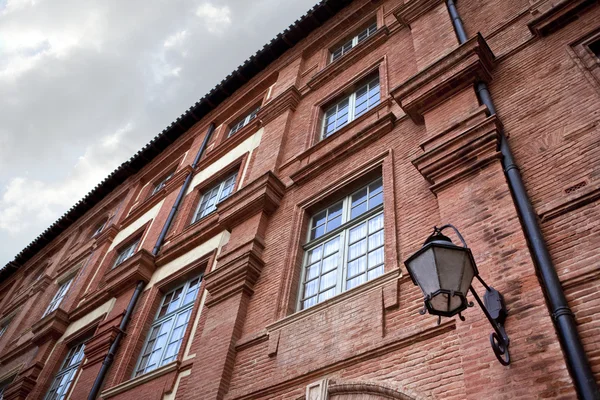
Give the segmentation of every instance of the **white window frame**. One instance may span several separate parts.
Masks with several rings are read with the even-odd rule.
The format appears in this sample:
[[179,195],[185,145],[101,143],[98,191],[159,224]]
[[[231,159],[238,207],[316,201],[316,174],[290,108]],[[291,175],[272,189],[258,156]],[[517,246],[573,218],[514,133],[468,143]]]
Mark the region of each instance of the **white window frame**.
[[61,366],[43,400],[62,400],[66,399],[79,368],[84,358],[84,343],[82,342],[70,348],[61,365]]
[[70,287],[73,280],[73,276],[67,281],[63,282],[59,287],[53,298],[47,307],[42,317],[42,318],[49,314],[58,308],[64,299]]
[[117,256],[113,264],[112,269],[116,268],[118,266],[133,256],[136,252],[141,239],[138,239],[133,242],[125,247],[121,248],[118,252]]
[[[228,176],[217,184],[204,191],[197,206],[192,223],[194,223],[214,212],[218,204],[233,194],[237,178],[238,170]],[[217,199],[214,205],[206,206],[213,197]],[[209,208],[211,211],[206,212]],[[226,188],[228,192],[225,191]]]
[[[385,263],[385,243],[383,192],[383,182],[381,177],[374,180],[340,200],[333,203],[311,216],[307,237],[307,242],[303,247],[304,252],[297,306],[298,311],[311,307],[337,295],[369,281],[384,273]],[[323,273],[320,266],[316,277],[308,281],[313,282],[316,278],[317,284],[316,295],[305,296],[306,275],[309,268],[317,264],[309,261],[310,251],[322,247],[318,265],[322,265],[322,261],[329,257],[333,257],[334,251],[328,255],[324,255],[325,244],[333,241],[339,237],[339,244],[337,252],[337,267]],[[340,225],[311,240],[312,231],[315,227],[315,217],[324,211],[328,212],[324,220],[329,221],[329,210],[335,207],[342,203],[341,221]],[[367,210],[351,219],[352,205],[352,198],[366,188],[369,188],[379,182],[382,188],[372,191],[367,190],[366,201],[379,196],[382,202],[371,207],[367,203]],[[354,260],[365,257],[365,270],[348,278],[348,264]],[[365,239],[366,252],[352,259],[349,258],[349,247]],[[327,287],[321,291],[321,277],[337,269],[335,286]],[[350,231],[362,225],[366,224],[366,236],[350,244]],[[369,254],[380,249],[383,254],[383,261],[369,268]],[[370,237],[381,232],[382,243],[371,248]],[[368,232],[369,222],[380,218],[381,226],[372,232]],[[348,288],[348,282],[365,274],[365,281]],[[319,301],[319,296],[335,287],[335,293]],[[316,296],[316,303],[305,306],[304,301]],[[376,275],[369,279],[369,271]]]
[[155,184],[150,196],[152,196],[161,190],[166,184],[174,175],[176,171],[173,171],[156,183]]
[[332,49],[330,52],[329,62],[331,63],[341,58],[360,43],[364,41],[369,37],[376,33],[378,28],[376,21],[370,24],[365,28],[360,31],[354,36],[350,39],[346,40],[341,44]]
[[[378,73],[373,76],[369,77],[366,83],[360,85],[354,92],[340,100],[336,101],[334,105],[329,107],[324,111],[321,126],[321,140],[325,139],[367,112],[367,111],[380,104],[381,98],[381,87]],[[356,111],[356,106],[357,94],[366,89],[366,101],[367,107],[357,114]],[[347,120],[339,125],[337,125],[339,109],[339,106],[348,103]],[[335,118],[335,124],[334,128],[331,132],[327,133],[326,130],[328,126],[327,121],[332,114]],[[378,98],[372,101],[369,92],[376,87],[378,88]],[[365,103],[364,102],[359,104],[361,105]]]
[[234,124],[230,127],[228,134],[228,138],[232,136],[241,129],[254,119],[255,119],[257,114],[260,109],[260,105],[259,105],[251,111],[245,116],[239,120]]
[[[183,284],[165,294],[162,299],[158,310],[150,327],[132,376],[134,378],[152,371],[160,367],[176,360],[182,344],[190,319],[194,305],[198,297],[199,289],[202,282],[203,276],[202,274],[189,280]],[[175,309],[169,311],[174,295],[179,290],[180,296],[176,304]],[[166,338],[159,348],[155,347],[161,336]],[[184,302],[190,293],[194,297],[186,303]],[[165,313],[161,316],[161,311],[167,306]],[[152,356],[157,353],[157,358],[153,360]],[[164,326],[168,327],[168,331],[163,331]],[[171,348],[171,354],[167,356],[169,348]],[[172,337],[178,329],[176,338]],[[195,287],[190,285],[196,280]],[[154,337],[153,332],[157,332]]]

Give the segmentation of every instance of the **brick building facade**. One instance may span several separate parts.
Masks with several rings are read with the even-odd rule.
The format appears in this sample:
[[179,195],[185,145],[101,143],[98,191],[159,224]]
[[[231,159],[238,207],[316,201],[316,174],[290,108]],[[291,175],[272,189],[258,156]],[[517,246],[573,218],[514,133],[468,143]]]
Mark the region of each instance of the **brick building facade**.
[[[331,0],[322,2],[235,71],[34,241],[0,272],[0,390],[2,399],[86,399],[102,369],[107,370],[98,389],[102,399],[441,399],[575,398],[579,370],[569,370],[569,344],[552,322],[574,314],[578,329],[571,339],[583,344],[585,366],[600,380],[600,145],[600,5],[591,0],[460,0],[456,4],[467,38],[460,41],[447,2],[436,0]],[[505,327],[510,339],[511,366],[499,365],[489,343],[490,325],[477,305],[464,313],[467,321],[418,314],[424,300],[402,263],[419,248],[435,224],[456,224],[471,247],[482,277],[503,294],[509,311]],[[500,144],[507,136],[568,305],[556,311],[551,299],[506,175]],[[474,87],[486,82],[497,113]],[[595,398],[590,381],[579,397]]]

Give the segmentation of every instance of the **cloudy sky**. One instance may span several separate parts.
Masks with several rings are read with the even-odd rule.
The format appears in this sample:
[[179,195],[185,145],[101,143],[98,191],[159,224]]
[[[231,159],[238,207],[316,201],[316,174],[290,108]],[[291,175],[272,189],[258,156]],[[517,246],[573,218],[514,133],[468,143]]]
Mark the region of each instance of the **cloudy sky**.
[[122,162],[127,159],[246,59],[313,6],[317,0],[0,0],[0,268]]

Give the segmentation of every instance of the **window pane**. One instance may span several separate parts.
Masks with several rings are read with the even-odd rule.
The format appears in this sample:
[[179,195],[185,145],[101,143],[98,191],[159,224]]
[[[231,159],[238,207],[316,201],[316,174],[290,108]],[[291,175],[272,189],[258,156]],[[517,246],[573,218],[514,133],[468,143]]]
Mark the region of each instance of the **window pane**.
[[312,296],[316,294],[318,290],[318,279],[315,279],[315,280],[307,282],[305,285],[305,292],[304,297],[308,297]]
[[331,254],[339,250],[339,244],[340,240],[339,236],[338,236],[333,239],[325,243],[324,248],[324,256],[330,255]]
[[322,225],[312,229],[311,234],[311,240],[314,239],[321,237],[325,232],[325,225]]
[[336,268],[338,265],[338,258],[339,258],[337,254],[334,254],[330,256],[324,259],[323,258],[322,267],[322,273],[324,273]]
[[359,274],[365,273],[367,264],[365,255],[355,260],[348,263],[348,278],[351,278]]
[[353,288],[365,282],[366,282],[365,275],[366,274],[362,274],[360,275],[347,281],[346,289],[348,290]]
[[319,246],[309,251],[308,256],[308,264],[312,264],[320,260],[321,258],[322,249],[322,245]]
[[363,202],[356,206],[351,209],[351,219],[353,219],[359,216],[365,212],[367,211],[367,202]]
[[383,228],[383,214],[378,214],[378,215],[374,217],[369,220],[369,234],[373,233],[378,230]]
[[330,289],[324,292],[320,293],[318,297],[318,301],[321,302],[326,300],[336,295],[336,288],[334,287]]
[[383,264],[384,260],[384,255],[383,248],[381,247],[376,250],[369,253],[368,258],[368,262],[369,268],[372,268],[379,265]]
[[352,195],[352,207],[353,207],[367,200],[367,188],[364,188]]
[[383,230],[381,230],[369,236],[369,249],[371,250],[381,246],[384,244],[384,237]]
[[381,266],[376,268],[368,272],[368,280],[370,280],[375,278],[383,274],[384,272],[384,267],[383,265]]
[[327,222],[327,232],[329,232],[337,228],[341,225],[342,220],[342,216],[340,214],[339,216]]
[[319,291],[323,291],[332,287],[336,285],[337,281],[337,270],[335,270],[325,274],[321,277]]
[[348,251],[348,260],[352,260],[366,253],[366,240],[364,239],[362,240],[349,246]]
[[310,280],[315,278],[318,277],[321,263],[317,263],[308,267],[306,273],[305,280]]
[[349,243],[351,244],[365,237],[367,233],[366,224],[367,223],[363,223],[358,226],[351,229],[350,228],[349,239]]
[[324,210],[320,212],[313,217],[313,222],[312,226],[315,227],[322,225],[326,222],[327,212],[327,210]]
[[305,309],[314,305],[317,304],[317,296],[304,300],[302,304],[302,308]]

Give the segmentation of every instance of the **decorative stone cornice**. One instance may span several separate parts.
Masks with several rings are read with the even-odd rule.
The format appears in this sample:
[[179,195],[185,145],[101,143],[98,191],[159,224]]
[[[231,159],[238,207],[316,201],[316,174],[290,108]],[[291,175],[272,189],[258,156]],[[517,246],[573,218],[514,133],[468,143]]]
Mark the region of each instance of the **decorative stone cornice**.
[[478,81],[491,81],[491,72],[495,63],[495,57],[483,37],[478,34],[448,54],[395,88],[391,90],[391,95],[415,123],[422,123],[424,113],[446,100],[453,94]]
[[240,224],[258,212],[263,212],[270,215],[279,205],[285,191],[285,186],[270,170],[233,194],[217,206],[217,212],[219,215],[219,224],[226,229],[230,229]]
[[410,24],[426,13],[434,8],[443,2],[443,0],[409,0],[402,4],[393,11],[394,15],[400,24],[410,27]]
[[540,36],[545,36],[561,28],[571,22],[577,19],[577,14],[581,13],[586,8],[591,6],[600,4],[600,0],[541,0],[534,4],[529,11],[536,17],[528,23],[528,27],[533,34]]
[[75,321],[83,317],[87,314],[95,309],[104,303],[112,297],[108,291],[103,287],[92,292],[87,293],[81,301],[77,305],[69,314],[70,320]]
[[106,286],[103,288],[112,296],[116,296],[128,288],[133,286],[140,281],[149,282],[155,269],[154,256],[145,249],[141,249],[127,260],[109,271],[105,276],[105,280]]
[[30,290],[30,297],[38,292],[43,291],[51,284],[52,280],[52,279],[49,275],[45,274],[43,274],[32,286]]
[[58,308],[31,326],[33,335],[32,342],[38,344],[44,343],[49,340],[56,340],[62,336],[68,327],[70,322],[68,314],[65,310]]
[[218,258],[228,260],[206,275],[205,278],[206,289],[210,295],[205,304],[207,307],[211,307],[241,292],[252,294],[254,286],[262,270],[264,263],[262,259],[262,251],[265,245],[255,240]]
[[98,363],[103,361],[110,347],[119,332],[120,332],[119,325],[124,314],[125,313],[121,313],[108,320],[103,321],[98,327],[96,333],[85,345],[84,351],[87,362],[81,367],[85,369]]
[[100,246],[106,242],[112,242],[119,231],[117,227],[113,224],[111,224],[106,227],[103,230],[96,238],[95,245],[94,243],[94,248],[96,248]]
[[[336,146],[320,155],[316,153],[323,148],[322,142],[314,146],[296,157],[296,161],[304,165],[290,175],[294,183],[300,185],[308,180],[313,178],[320,173],[339,160],[347,157],[359,151],[384,135],[392,131],[397,117],[389,110],[386,104],[381,104],[381,115],[373,122],[361,129],[355,130],[350,137],[341,142]],[[339,131],[336,135],[341,134]]]
[[499,149],[500,132],[502,128],[499,121],[494,115],[452,137],[413,160],[413,164],[431,185],[430,189],[435,193],[470,174],[476,172],[494,160],[499,160],[501,156]]
[[258,111],[257,117],[262,123],[264,125],[272,121],[284,112],[290,109],[294,111],[299,103],[301,96],[301,94],[295,86],[291,86],[286,89],[275,98],[270,101],[262,108]]
[[44,363],[39,361],[23,370],[15,380],[10,385],[3,394],[3,400],[24,400],[34,388],[38,377],[44,367]]

